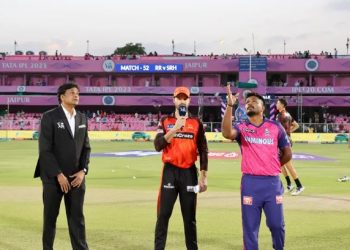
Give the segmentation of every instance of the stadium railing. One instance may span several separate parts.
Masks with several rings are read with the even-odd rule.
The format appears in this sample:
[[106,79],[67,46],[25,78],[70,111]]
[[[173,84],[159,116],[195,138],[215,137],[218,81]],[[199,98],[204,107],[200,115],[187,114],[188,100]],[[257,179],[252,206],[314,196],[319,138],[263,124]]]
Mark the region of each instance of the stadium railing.
[[[157,122],[148,120],[144,121],[89,121],[88,127],[90,131],[157,131]],[[299,129],[294,132],[303,133],[350,133],[350,123],[301,123]],[[40,124],[40,119],[0,119],[0,130],[29,130],[38,131]],[[205,132],[221,132],[221,122],[204,122]]]

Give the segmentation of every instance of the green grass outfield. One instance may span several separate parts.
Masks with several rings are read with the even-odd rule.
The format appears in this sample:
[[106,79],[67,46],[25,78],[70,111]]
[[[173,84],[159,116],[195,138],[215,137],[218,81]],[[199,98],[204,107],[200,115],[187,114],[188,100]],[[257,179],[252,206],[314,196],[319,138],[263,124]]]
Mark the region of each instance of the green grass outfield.
[[[91,250],[113,249],[130,250],[152,249],[156,216],[156,202],[159,185],[161,169],[160,155],[140,158],[92,158],[87,183],[85,210],[88,242]],[[331,158],[335,161],[293,161],[306,190],[300,197],[285,196],[286,248],[291,250],[320,249],[331,250],[350,249],[350,182],[340,183],[335,180],[341,176],[350,175],[350,149],[344,145],[295,144],[293,150],[298,153],[307,153]],[[37,158],[38,141],[12,141],[8,142],[0,142],[0,250],[24,250],[41,249],[42,214],[41,187],[40,180],[32,178]],[[242,249],[242,234],[239,196],[240,174],[239,160],[209,160],[209,186],[208,191],[198,196],[197,216],[199,248],[205,250]],[[170,222],[166,249],[173,250],[185,249],[182,221],[178,201]],[[153,149],[152,143],[134,142],[91,142],[94,153],[103,152]],[[55,249],[60,250],[71,250],[63,202],[62,209],[58,220]],[[261,250],[272,249],[270,234],[267,228],[263,216],[259,239]],[[228,143],[211,143],[208,148],[212,151],[239,151],[237,145]]]

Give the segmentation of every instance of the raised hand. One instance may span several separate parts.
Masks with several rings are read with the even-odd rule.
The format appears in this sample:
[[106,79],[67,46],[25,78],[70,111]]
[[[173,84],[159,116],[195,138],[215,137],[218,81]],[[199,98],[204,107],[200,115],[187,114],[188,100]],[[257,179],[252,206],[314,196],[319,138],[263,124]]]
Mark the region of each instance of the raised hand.
[[232,95],[231,88],[230,89],[230,84],[227,84],[227,103],[229,106],[233,106],[236,102],[238,98],[239,94],[239,92],[234,95]]
[[176,132],[177,131],[181,129],[181,128],[185,126],[186,121],[186,117],[180,117],[178,118],[177,118],[176,122],[173,128]]

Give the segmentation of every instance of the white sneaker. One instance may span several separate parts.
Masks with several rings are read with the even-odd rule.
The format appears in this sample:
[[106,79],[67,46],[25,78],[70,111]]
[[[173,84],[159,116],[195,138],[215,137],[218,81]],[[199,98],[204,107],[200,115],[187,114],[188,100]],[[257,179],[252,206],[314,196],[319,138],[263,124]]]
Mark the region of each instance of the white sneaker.
[[340,178],[338,178],[338,182],[346,182],[350,181],[350,176],[344,176]]
[[305,188],[304,186],[300,186],[302,187],[297,187],[295,191],[291,193],[291,195],[296,196],[303,192]]
[[295,187],[295,186],[291,184],[292,185],[287,185],[285,191],[285,193],[288,193],[293,191]]

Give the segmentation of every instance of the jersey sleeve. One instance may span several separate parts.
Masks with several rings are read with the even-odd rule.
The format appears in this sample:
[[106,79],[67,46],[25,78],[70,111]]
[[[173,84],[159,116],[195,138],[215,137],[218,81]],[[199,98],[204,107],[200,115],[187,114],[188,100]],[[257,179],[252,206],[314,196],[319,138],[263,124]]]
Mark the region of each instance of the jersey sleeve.
[[233,130],[234,128],[237,132],[237,135],[235,140],[239,143],[241,142],[241,132],[239,127],[239,123],[235,123],[233,126]]
[[160,151],[168,145],[168,143],[165,139],[164,136],[166,132],[165,128],[164,127],[164,122],[166,118],[167,117],[163,117],[159,122],[157,130],[157,132],[156,136],[154,140],[154,146],[156,150],[157,151],[159,152]]

